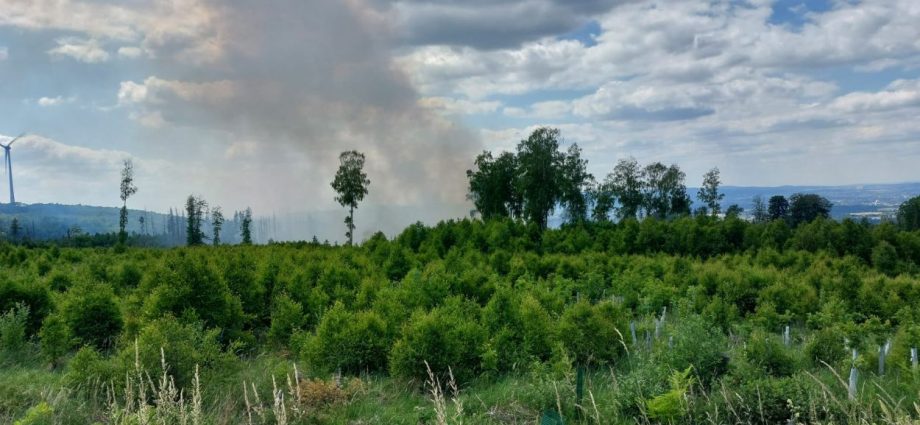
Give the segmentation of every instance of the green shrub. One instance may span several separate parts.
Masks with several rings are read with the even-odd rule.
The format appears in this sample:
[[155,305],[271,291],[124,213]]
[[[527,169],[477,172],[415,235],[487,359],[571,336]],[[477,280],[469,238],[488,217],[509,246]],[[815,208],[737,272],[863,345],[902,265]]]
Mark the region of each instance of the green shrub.
[[138,266],[132,262],[127,262],[120,265],[116,270],[113,283],[118,287],[124,289],[137,287],[140,283],[143,276]]
[[141,293],[146,295],[143,306],[144,316],[150,320],[167,315],[185,318],[202,320],[207,327],[219,327],[228,331],[230,336],[242,328],[243,316],[241,302],[228,288],[202,255],[181,251],[177,256],[170,258],[154,272],[152,278],[142,284]]
[[54,413],[50,406],[46,402],[42,401],[28,410],[22,418],[14,422],[13,425],[51,425],[55,423],[54,418]]
[[0,351],[11,352],[17,352],[23,348],[26,342],[26,328],[29,315],[29,307],[24,304],[18,304],[13,308],[0,314]]
[[123,327],[122,315],[111,286],[103,284],[81,284],[72,288],[64,295],[61,307],[61,315],[73,336],[81,344],[89,344],[100,350],[105,350],[113,346]]
[[845,334],[837,327],[830,327],[815,331],[805,345],[804,352],[807,359],[814,367],[823,367],[823,363],[835,366],[849,356],[844,346],[845,340]]
[[168,368],[167,373],[172,376],[180,387],[188,387],[192,380],[196,364],[203,369],[224,367],[232,364],[233,356],[222,351],[218,341],[219,329],[204,330],[200,324],[192,324],[182,323],[170,316],[165,316],[149,323],[141,329],[135,341],[124,343],[118,356],[122,370],[131,371],[135,370],[135,360],[139,360],[141,369],[152,376],[158,376],[163,373],[161,361],[165,358]]
[[66,291],[71,286],[73,282],[70,276],[66,273],[60,271],[56,271],[58,272],[51,273],[48,279],[49,286],[53,291],[60,292]]
[[890,276],[897,274],[899,268],[897,251],[889,242],[882,240],[873,248],[871,256],[873,266],[881,272]]
[[45,320],[39,334],[40,340],[40,346],[43,357],[54,366],[56,365],[58,360],[71,350],[74,340],[70,328],[62,317],[58,315],[51,315]]
[[52,308],[52,301],[49,292],[44,285],[35,284],[38,282],[26,282],[10,281],[4,276],[0,276],[0,312],[7,312],[14,308],[19,304],[25,304],[29,309],[29,317],[26,326],[26,337],[31,336],[36,334],[39,330],[44,319],[50,312]]
[[392,340],[388,335],[386,322],[375,312],[369,311],[353,313],[347,310],[342,303],[337,302],[322,318],[316,329],[315,335],[308,339],[303,352],[310,364],[319,370],[329,372],[339,369],[347,373],[358,373],[364,371],[378,371],[386,368],[386,356]]
[[416,312],[404,327],[400,337],[393,346],[389,357],[391,373],[397,377],[413,379],[419,384],[427,380],[425,361],[442,382],[446,382],[449,368],[453,371],[454,377],[461,382],[469,381],[478,374],[485,335],[484,330],[477,321],[471,319],[478,314],[469,307],[456,305],[435,308],[429,312]]
[[667,327],[667,335],[672,339],[669,346],[665,341],[659,343],[653,361],[659,366],[668,370],[684,370],[691,368],[701,384],[707,386],[727,372],[729,359],[725,351],[727,347],[727,338],[716,328],[709,326],[703,318],[697,315],[678,314],[670,320],[671,325]]
[[101,388],[101,386],[111,383],[117,375],[115,366],[111,361],[103,357],[97,350],[90,346],[84,346],[69,360],[64,378],[64,384],[72,388],[81,388],[85,389],[96,388]]
[[778,337],[758,330],[753,332],[746,346],[743,351],[745,358],[750,364],[760,369],[769,375],[781,377],[791,375],[797,368],[796,360],[791,353],[789,349],[780,342]]
[[269,340],[279,345],[287,344],[290,337],[294,331],[301,328],[305,323],[305,318],[303,312],[303,307],[298,303],[290,298],[286,293],[283,293],[276,297],[273,305],[271,317],[271,323],[268,334]]
[[625,313],[611,302],[604,302],[593,305],[584,300],[566,307],[559,324],[559,332],[562,342],[578,364],[598,363],[603,364],[613,363],[624,351],[624,335],[620,329],[626,329],[625,322]]
[[649,417],[665,423],[673,423],[686,415],[688,410],[686,398],[688,392],[693,383],[693,377],[691,376],[692,368],[688,367],[686,370],[673,372],[669,379],[670,385],[670,389],[665,393],[657,396],[647,401],[646,406]]

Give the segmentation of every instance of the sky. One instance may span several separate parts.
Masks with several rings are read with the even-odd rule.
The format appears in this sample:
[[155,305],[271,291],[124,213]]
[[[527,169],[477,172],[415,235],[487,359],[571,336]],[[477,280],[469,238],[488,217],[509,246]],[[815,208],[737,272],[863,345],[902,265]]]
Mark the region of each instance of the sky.
[[375,208],[398,208],[409,223],[417,217],[448,217],[468,214],[465,171],[481,150],[510,150],[536,126],[560,127],[564,146],[579,143],[594,175],[602,179],[621,158],[680,164],[693,187],[709,167],[720,167],[723,184],[762,186],[794,184],[825,185],[919,181],[920,173],[920,3],[915,0],[708,0],[263,0],[0,0],[0,141],[25,132],[12,151],[17,201],[117,205],[121,161],[131,159],[136,166],[138,191],[129,204],[162,212],[194,193],[227,210],[252,206],[257,214],[338,209],[330,184],[341,151],[355,149],[366,153],[371,191],[356,220],[372,216]]

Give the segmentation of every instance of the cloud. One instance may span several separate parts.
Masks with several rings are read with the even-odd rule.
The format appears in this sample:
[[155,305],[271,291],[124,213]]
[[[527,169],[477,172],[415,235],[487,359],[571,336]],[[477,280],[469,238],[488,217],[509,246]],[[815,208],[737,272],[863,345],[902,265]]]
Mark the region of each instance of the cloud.
[[[212,63],[220,59],[224,48],[217,20],[221,8],[209,0],[180,0],[141,2],[83,1],[78,0],[36,0],[32,1],[5,1],[0,9],[0,26],[8,26],[36,31],[47,30],[83,34],[94,43],[121,42],[135,42],[148,53],[180,62],[193,64]],[[84,52],[87,48],[85,44],[66,42],[54,50],[62,49],[62,54],[79,58],[93,58],[93,62],[100,62],[108,58],[108,53],[103,54],[99,49],[90,49],[91,55]],[[130,56],[134,52],[129,49],[125,52]]]
[[5,60],[9,57],[8,48],[4,46],[0,46],[0,60]]
[[[95,149],[65,144],[40,136],[30,134],[24,136],[12,147],[12,159],[17,201],[30,202],[51,201],[65,203],[84,203],[89,196],[98,199],[112,198],[112,205],[117,199],[116,187],[122,160],[131,158],[143,168],[151,165],[123,151],[108,149]],[[55,196],[49,200],[42,195],[51,193]]]
[[48,107],[57,106],[66,103],[71,103],[75,101],[75,97],[69,97],[58,96],[54,97],[43,97],[39,98],[36,102],[39,106]]
[[107,61],[109,58],[109,53],[103,49],[98,41],[94,39],[82,39],[74,37],[67,37],[56,40],[58,46],[48,51],[49,54],[54,57],[69,57],[85,63],[98,63]]
[[885,90],[877,92],[857,92],[849,93],[834,100],[830,107],[843,112],[874,112],[895,110],[903,108],[920,107],[920,80],[897,80],[890,84]]
[[135,46],[123,46],[118,49],[117,52],[120,57],[129,58],[131,59],[140,57],[143,53],[143,49]]
[[572,31],[588,22],[593,15],[607,11],[625,1],[613,0],[585,1],[557,0],[534,0],[514,1],[510,0],[488,1],[480,0],[457,2],[438,0],[404,0],[387,2],[398,21],[398,33],[405,42],[416,45],[433,45],[466,46],[482,49],[515,47],[525,42]]

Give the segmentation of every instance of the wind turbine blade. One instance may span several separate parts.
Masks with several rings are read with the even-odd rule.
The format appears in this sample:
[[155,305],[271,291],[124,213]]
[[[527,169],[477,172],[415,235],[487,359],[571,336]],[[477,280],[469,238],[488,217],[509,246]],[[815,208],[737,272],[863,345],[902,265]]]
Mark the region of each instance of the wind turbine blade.
[[25,133],[21,133],[21,134],[12,139],[11,141],[7,143],[6,147],[9,148],[12,144],[25,135]]

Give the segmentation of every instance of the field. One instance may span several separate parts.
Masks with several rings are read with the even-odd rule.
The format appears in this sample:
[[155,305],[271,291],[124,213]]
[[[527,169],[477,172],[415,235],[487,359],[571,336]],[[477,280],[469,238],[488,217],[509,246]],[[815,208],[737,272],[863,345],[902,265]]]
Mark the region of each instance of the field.
[[792,228],[783,221],[755,224],[735,218],[698,217],[588,224],[545,230],[507,220],[445,222],[433,227],[413,225],[391,240],[379,234],[354,247],[310,243],[178,248],[68,248],[0,244],[0,423],[35,424],[263,424],[541,424],[698,423],[702,424],[851,423],[911,424],[920,419],[920,377],[915,350],[920,344],[920,236],[893,226],[821,219]]

